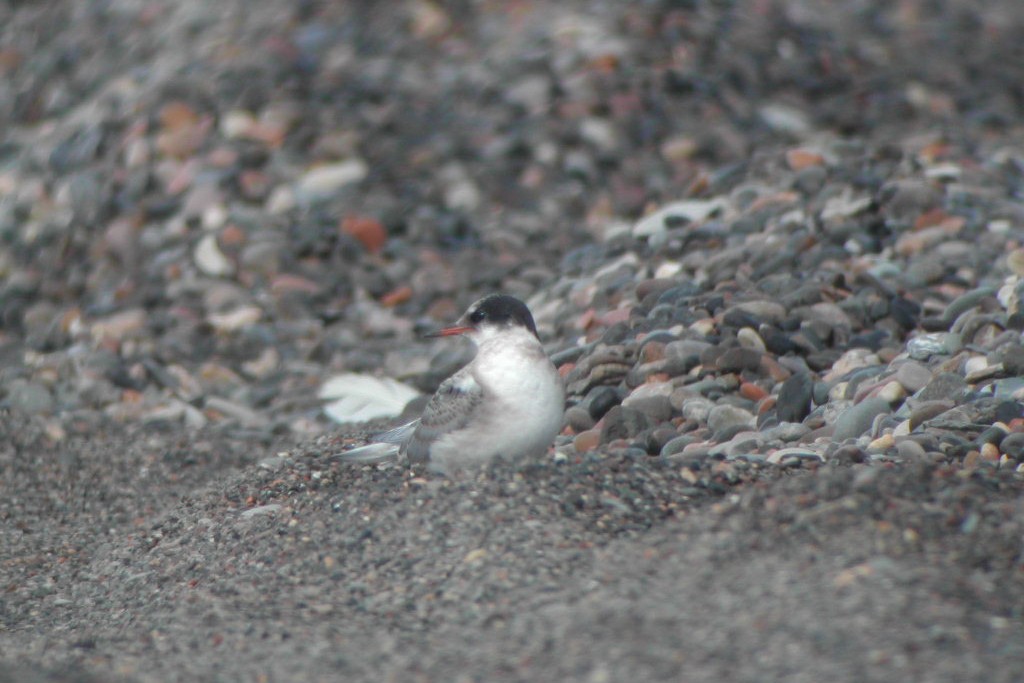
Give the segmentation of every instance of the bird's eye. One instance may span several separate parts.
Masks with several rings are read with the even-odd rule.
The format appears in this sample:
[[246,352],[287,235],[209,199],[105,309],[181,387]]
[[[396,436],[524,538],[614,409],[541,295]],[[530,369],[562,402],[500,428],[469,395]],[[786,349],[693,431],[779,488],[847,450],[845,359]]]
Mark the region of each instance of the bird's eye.
[[486,317],[486,313],[482,310],[479,309],[470,314],[469,319],[472,323],[481,323]]

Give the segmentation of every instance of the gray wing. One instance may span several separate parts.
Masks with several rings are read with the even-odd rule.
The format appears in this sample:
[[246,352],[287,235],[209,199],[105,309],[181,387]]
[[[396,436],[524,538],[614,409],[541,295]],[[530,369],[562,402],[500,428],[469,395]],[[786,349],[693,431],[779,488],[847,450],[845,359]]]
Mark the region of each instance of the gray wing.
[[402,445],[412,436],[420,421],[416,420],[384,432],[374,435],[371,443],[335,455],[334,457],[345,462],[364,464],[373,464],[398,461]]
[[469,371],[464,369],[443,382],[428,402],[420,419],[419,423],[405,447],[405,452],[410,461],[425,461],[429,459],[431,445],[438,439],[465,426],[473,420],[484,396],[483,390]]

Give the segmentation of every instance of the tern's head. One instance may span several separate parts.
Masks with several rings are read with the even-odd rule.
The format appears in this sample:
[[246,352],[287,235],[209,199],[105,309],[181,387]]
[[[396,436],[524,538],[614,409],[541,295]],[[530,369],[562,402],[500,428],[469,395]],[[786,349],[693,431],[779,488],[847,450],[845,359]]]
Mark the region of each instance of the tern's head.
[[513,296],[494,294],[483,298],[472,304],[463,316],[454,324],[428,336],[466,335],[478,343],[497,334],[512,330],[525,331],[538,339],[535,323],[529,310],[523,302]]

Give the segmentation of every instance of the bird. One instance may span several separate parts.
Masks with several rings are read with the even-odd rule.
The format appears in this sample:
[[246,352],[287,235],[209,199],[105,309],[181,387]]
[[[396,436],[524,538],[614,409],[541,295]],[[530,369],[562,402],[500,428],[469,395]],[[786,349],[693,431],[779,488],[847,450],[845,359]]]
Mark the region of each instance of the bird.
[[476,345],[476,354],[468,364],[444,381],[428,401],[419,419],[374,436],[372,443],[338,454],[341,460],[355,463],[426,462],[430,470],[446,475],[483,466],[496,460],[518,462],[544,453],[562,428],[565,398],[561,377],[542,347],[532,314],[521,300],[505,294],[492,294],[475,301],[455,323],[425,336],[430,337],[464,336]]

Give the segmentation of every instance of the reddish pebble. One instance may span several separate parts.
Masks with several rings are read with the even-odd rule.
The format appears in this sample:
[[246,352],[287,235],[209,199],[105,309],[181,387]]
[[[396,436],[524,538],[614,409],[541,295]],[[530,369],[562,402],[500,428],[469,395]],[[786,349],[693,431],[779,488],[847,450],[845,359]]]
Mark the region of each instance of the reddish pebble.
[[745,398],[752,401],[759,401],[768,396],[768,393],[762,388],[755,384],[748,382],[742,382],[739,388],[740,395]]
[[630,315],[631,307],[628,306],[610,311],[599,317],[598,319],[601,324],[609,327],[620,322],[628,322]]
[[302,292],[310,294],[315,294],[321,292],[321,286],[315,282],[301,276],[285,274],[279,274],[273,278],[270,288],[274,294],[294,292]]
[[388,307],[394,307],[411,299],[413,292],[412,288],[407,285],[403,285],[385,294],[380,301],[383,306]]
[[789,378],[793,373],[787,369],[770,356],[766,354],[762,356],[760,367],[769,377],[777,383],[782,382]]
[[594,450],[599,445],[600,439],[600,431],[596,429],[592,429],[587,431],[582,432],[575,437],[573,442],[575,450],[579,453],[583,453]]
[[589,308],[578,316],[576,327],[579,329],[584,330],[590,327],[593,323],[596,317],[596,314],[593,308]]
[[219,236],[219,242],[222,247],[227,248],[238,247],[246,242],[246,232],[233,223],[225,226]]
[[807,149],[798,148],[790,150],[786,153],[786,160],[791,170],[799,171],[809,167],[819,166],[824,163],[824,159],[822,155]]
[[343,219],[340,227],[342,232],[358,240],[370,253],[377,253],[382,249],[387,239],[387,233],[385,228],[377,219],[361,216],[348,216]]
[[159,116],[161,124],[165,129],[176,130],[194,124],[198,119],[197,113],[186,103],[179,101],[173,101],[166,104],[160,109]]
[[977,468],[981,460],[981,453],[976,450],[970,450],[965,456],[963,462],[963,467],[967,469],[973,469]]
[[919,230],[939,224],[950,216],[945,211],[939,208],[936,208],[925,212],[918,216],[914,223],[914,230]]
[[665,356],[665,343],[653,341],[645,344],[643,347],[641,354],[641,360],[646,363],[663,360]]

